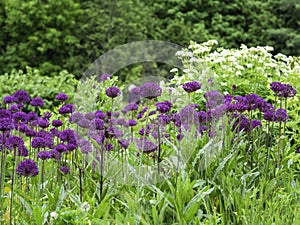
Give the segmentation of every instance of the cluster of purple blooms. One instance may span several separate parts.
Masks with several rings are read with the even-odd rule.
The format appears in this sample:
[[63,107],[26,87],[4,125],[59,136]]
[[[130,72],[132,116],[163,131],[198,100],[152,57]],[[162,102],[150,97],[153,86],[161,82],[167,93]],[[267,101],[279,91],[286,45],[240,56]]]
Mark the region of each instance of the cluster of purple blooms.
[[[3,98],[3,101],[5,108],[0,109],[0,130],[1,134],[0,141],[0,150],[4,155],[4,151],[13,151],[15,156],[24,157],[24,160],[20,161],[16,170],[17,174],[21,176],[36,176],[38,173],[38,167],[33,158],[43,160],[51,159],[60,160],[63,154],[74,151],[77,148],[76,135],[74,131],[70,129],[63,130],[59,129],[63,126],[63,121],[59,119],[52,119],[52,113],[46,112],[41,116],[32,111],[28,112],[23,111],[25,104],[29,104],[35,107],[44,107],[44,101],[38,97],[31,99],[29,94],[23,90],[17,90],[12,96],[8,95]],[[61,107],[58,110],[61,116],[71,115],[75,110],[74,105],[65,103],[68,99],[68,95],[61,93],[56,96],[56,99],[62,103]],[[24,142],[25,139],[30,141],[30,149],[27,148]]]
[[[63,93],[57,94],[56,99],[61,102],[61,107],[57,110],[61,117],[69,117],[69,123],[74,124],[81,133],[77,134],[71,129],[62,130],[64,120],[52,119],[52,113],[46,112],[42,117],[33,112],[26,113],[22,111],[27,103],[35,107],[44,107],[44,101],[39,98],[30,98],[27,92],[22,90],[17,91],[11,96],[7,96],[3,99],[6,109],[0,109],[0,148],[2,152],[6,150],[14,151],[16,155],[29,158],[20,162],[17,167],[17,174],[24,176],[35,176],[39,173],[35,161],[32,160],[36,152],[36,158],[43,161],[50,159],[60,160],[64,154],[70,153],[79,148],[84,155],[93,151],[92,139],[108,152],[127,148],[132,140],[140,151],[147,154],[157,151],[161,139],[166,138],[170,140],[170,129],[176,135],[178,142],[184,138],[183,129],[188,130],[196,126],[196,136],[202,136],[206,133],[212,138],[216,133],[212,125],[224,115],[228,115],[233,131],[240,131],[249,132],[258,127],[262,126],[262,121],[248,116],[252,112],[256,111],[262,114],[265,121],[270,122],[285,122],[289,119],[286,110],[281,108],[276,109],[272,104],[255,94],[249,94],[245,96],[224,95],[214,90],[209,91],[204,94],[205,103],[204,108],[196,104],[189,104],[179,110],[174,106],[175,102],[165,101],[154,103],[155,109],[151,111],[138,102],[142,99],[155,99],[163,94],[160,86],[151,81],[131,90],[129,102],[120,113],[100,110],[85,113],[77,112],[72,104],[66,103],[68,96]],[[270,85],[276,96],[287,99],[294,96],[297,92],[290,85],[275,82]],[[183,89],[189,94],[201,89],[201,83],[193,80],[182,85]],[[119,88],[112,86],[106,90],[106,95],[113,99],[121,95]],[[23,139],[26,137],[30,140],[31,147],[30,152],[25,146]],[[66,175],[70,172],[65,164],[59,170]],[[134,129],[134,136],[140,137],[132,139],[133,134],[127,135]],[[13,130],[18,131],[19,136],[12,135]],[[148,117],[151,123],[144,124]],[[89,138],[84,138],[82,134],[86,134]]]

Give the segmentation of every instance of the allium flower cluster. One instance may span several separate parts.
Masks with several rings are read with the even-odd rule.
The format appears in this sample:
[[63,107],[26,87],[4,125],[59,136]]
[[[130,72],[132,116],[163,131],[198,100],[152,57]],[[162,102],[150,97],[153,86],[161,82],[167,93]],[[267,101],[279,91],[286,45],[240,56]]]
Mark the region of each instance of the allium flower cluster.
[[30,159],[26,159],[22,161],[18,164],[18,165],[16,169],[16,173],[21,176],[29,177],[33,177],[37,175],[38,175],[39,171],[36,162]]
[[194,92],[200,89],[202,85],[200,82],[196,81],[191,81],[193,82],[186,82],[186,83],[182,85],[182,88],[188,93]]
[[292,86],[288,84],[284,84],[279,82],[274,82],[270,84],[270,87],[271,89],[277,96],[285,98],[289,98],[295,96],[297,92]]
[[155,83],[151,82],[147,82],[140,86],[139,91],[140,89],[140,96],[144,98],[151,99],[158,97],[162,94],[162,88],[158,85]]
[[107,89],[106,90],[106,95],[111,98],[114,98],[122,94],[121,93],[121,92],[118,87],[114,86],[112,86]]

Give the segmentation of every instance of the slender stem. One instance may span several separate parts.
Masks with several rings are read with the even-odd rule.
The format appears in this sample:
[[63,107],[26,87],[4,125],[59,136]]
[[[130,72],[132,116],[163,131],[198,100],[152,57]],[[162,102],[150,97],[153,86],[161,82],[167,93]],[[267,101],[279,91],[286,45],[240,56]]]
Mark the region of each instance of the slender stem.
[[12,178],[11,189],[10,204],[10,225],[12,225],[12,216],[13,200],[14,188],[14,184],[15,178],[14,180],[15,174],[15,168],[16,148],[14,148],[13,157],[13,162],[12,175],[11,180]]
[[160,141],[161,143],[160,138],[160,133],[159,124],[157,128],[158,132],[158,157],[157,161],[158,173],[159,176],[160,172],[160,164],[161,158],[160,160],[161,154],[161,145]]

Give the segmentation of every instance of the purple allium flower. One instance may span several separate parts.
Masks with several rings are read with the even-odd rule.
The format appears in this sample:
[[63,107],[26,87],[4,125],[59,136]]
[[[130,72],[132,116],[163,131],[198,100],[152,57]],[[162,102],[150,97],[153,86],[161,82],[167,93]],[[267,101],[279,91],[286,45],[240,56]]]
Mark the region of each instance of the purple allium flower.
[[4,109],[0,109],[0,118],[12,118],[12,114],[11,111]]
[[126,120],[123,118],[119,118],[116,123],[117,125],[121,125],[122,126],[126,125]]
[[22,137],[16,136],[9,136],[7,140],[6,141],[6,146],[10,149],[19,148],[19,147],[24,145],[24,141],[23,141]]
[[283,83],[277,82],[272,82],[270,85],[271,90],[277,95],[283,91],[284,87],[282,84]]
[[158,123],[164,126],[168,124],[170,124],[171,120],[171,118],[167,115],[163,114],[159,114],[158,119]]
[[251,124],[249,123],[251,123],[249,119],[247,119],[247,117],[243,115],[240,115],[239,117],[238,115],[234,123],[232,129],[233,127],[233,130],[248,132],[250,131]]
[[37,157],[38,158],[42,160],[50,159],[51,157],[51,153],[47,151],[43,150],[43,151],[38,152]]
[[144,107],[141,111],[141,113],[145,113],[148,109],[148,107]]
[[30,101],[30,97],[28,93],[26,91],[22,90],[17,90],[19,91],[16,91],[13,95],[14,98],[16,103],[26,103]]
[[50,132],[53,137],[59,137],[60,132],[59,131],[57,128],[51,128],[49,132]]
[[137,125],[137,121],[135,120],[130,119],[130,120],[127,121],[128,126],[132,127]]
[[107,89],[106,90],[106,95],[111,98],[114,98],[122,94],[121,93],[121,92],[118,87],[114,86],[112,86]]
[[74,130],[70,129],[65,129],[67,130],[62,130],[64,131],[60,132],[59,137],[61,141],[71,143],[76,144],[76,138]]
[[60,93],[56,95],[56,99],[60,101],[67,101],[68,99],[68,95],[67,95],[64,93]]
[[125,139],[119,139],[118,142],[122,148],[127,149],[129,145],[129,141]]
[[161,113],[166,113],[170,111],[170,106],[164,102],[159,102],[155,104],[157,111]]
[[46,119],[40,118],[38,120],[38,126],[42,128],[46,128],[50,126],[50,122]]
[[190,82],[186,82],[186,83],[182,85],[182,88],[188,93],[194,92],[200,89],[202,85],[200,82],[196,81],[192,81]]
[[216,107],[217,106],[217,102],[212,100],[207,100],[207,102],[205,102],[205,108],[208,109],[212,109]]
[[56,127],[61,127],[63,124],[64,123],[60,120],[53,120],[52,123],[53,126]]
[[61,157],[61,153],[59,153],[55,148],[49,151],[50,155],[51,153],[51,158],[54,159],[59,160]]
[[104,119],[106,118],[106,115],[103,111],[99,110],[95,112],[95,115],[97,118]]
[[278,110],[277,108],[275,115],[277,123],[278,122],[286,122],[288,119],[289,118],[285,109],[279,108]]
[[114,112],[113,115],[114,118],[118,118],[120,115],[120,113],[118,112]]
[[131,102],[135,102],[135,103],[139,101],[141,96],[140,95],[140,88],[136,87],[134,88],[132,88],[129,93],[129,97],[128,101]]
[[14,112],[15,112],[19,111],[19,109],[18,105],[12,104],[14,105],[10,105],[9,107],[9,111]]
[[91,112],[86,112],[88,113],[85,113],[84,117],[89,120],[93,120],[96,116],[95,117],[95,113]]
[[27,120],[29,122],[35,121],[38,120],[38,115],[37,114],[33,112],[29,112],[27,115],[26,121]]
[[276,120],[276,116],[274,111],[273,110],[271,111],[267,111],[263,114],[265,115],[263,116],[266,121],[275,121]]
[[196,111],[193,106],[189,105],[181,109],[179,112],[180,119],[182,124],[187,124],[188,126],[193,124],[197,126],[199,125],[199,119]]
[[56,150],[60,153],[66,152],[67,150],[67,146],[64,144],[61,143],[56,146],[55,147]]
[[46,140],[44,138],[40,137],[34,137],[31,142],[31,147],[34,148],[41,148],[46,147]]
[[104,148],[105,146],[105,150],[108,151],[112,151],[114,148],[114,146],[108,142],[106,142]]
[[16,99],[12,96],[8,95],[3,98],[3,103],[5,104],[9,104],[14,102],[15,100]]
[[4,132],[7,131],[14,129],[14,126],[12,121],[11,118],[7,118],[3,117],[5,118],[1,117],[3,118],[0,117],[0,131]]
[[35,137],[36,135],[36,131],[31,129],[27,129],[25,132],[25,135],[28,137]]
[[68,151],[72,151],[76,149],[77,147],[77,145],[72,143],[67,143],[66,146]]
[[295,96],[297,92],[291,85],[287,84],[283,84],[284,86],[284,90],[283,88],[282,94],[281,92],[278,96],[285,98],[295,97],[293,96]]
[[66,114],[70,114],[74,112],[75,110],[75,108],[73,104],[67,104],[62,106],[58,109],[58,112],[63,115]]
[[49,112],[44,112],[43,119],[45,119],[49,120],[52,116],[53,115]]
[[93,128],[97,130],[104,130],[104,127],[105,125],[103,120],[99,118],[96,118],[92,120],[91,123]]
[[36,162],[30,159],[26,159],[22,161],[18,164],[18,165],[16,169],[16,173],[21,176],[29,177],[33,177],[37,175],[38,175],[39,171]]
[[212,90],[211,91],[207,91],[204,95],[204,97],[207,101],[211,100],[209,101],[213,101],[217,103],[218,105],[222,103],[224,99],[224,96],[220,93],[218,91]]
[[208,121],[206,121],[207,119],[207,115],[205,111],[201,111],[197,112],[199,120],[199,123],[204,124]]
[[44,102],[43,99],[39,98],[41,97],[35,97],[37,98],[32,98],[32,99],[30,103],[30,105],[37,107],[43,107],[44,106]]
[[28,155],[28,149],[24,146],[26,145],[21,145],[18,149],[18,156],[27,157]]
[[79,121],[84,117],[82,113],[78,112],[75,112],[70,116],[69,121],[71,123],[78,123],[78,121]]
[[158,85],[155,83],[151,82],[147,82],[140,86],[140,96],[144,98],[152,99],[157,97],[161,95],[162,93],[162,88]]
[[27,121],[27,114],[24,112],[15,112],[13,115],[13,119],[16,121],[20,121],[24,123],[28,122]]
[[262,125],[262,124],[260,120],[255,120],[257,119],[251,121],[252,125],[252,129],[256,128],[257,127],[261,127]]
[[19,131],[23,133],[27,133],[25,132],[29,129],[25,123],[21,123],[19,127]]
[[77,122],[79,123],[77,123],[79,127],[86,128],[90,128],[90,121],[88,119],[84,118],[83,118],[79,121]]
[[138,109],[138,105],[135,103],[131,103],[133,102],[129,103],[125,106],[125,110],[128,111],[134,111]]
[[150,116],[156,114],[157,111],[155,110],[153,110],[149,112],[148,116]]
[[107,110],[106,115],[108,118],[111,118],[112,114],[112,112],[108,111]]
[[157,150],[157,145],[149,140],[148,138],[144,137],[140,139],[138,139],[136,143],[139,149],[140,150],[144,152],[145,153],[149,153],[153,152]]
[[143,118],[144,114],[143,113],[139,113],[136,117],[138,119],[139,119]]
[[69,174],[70,170],[71,169],[67,166],[61,166],[60,169],[61,172],[66,175]]
[[100,79],[103,83],[104,81],[111,78],[111,75],[104,73],[106,74],[102,74],[100,78]]

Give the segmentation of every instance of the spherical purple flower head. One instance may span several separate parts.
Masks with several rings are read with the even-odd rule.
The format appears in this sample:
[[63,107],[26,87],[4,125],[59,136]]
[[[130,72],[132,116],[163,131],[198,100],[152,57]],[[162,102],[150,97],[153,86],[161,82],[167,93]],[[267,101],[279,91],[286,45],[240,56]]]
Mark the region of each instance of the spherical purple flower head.
[[253,129],[257,127],[262,127],[262,124],[260,120],[257,120],[255,119],[251,121],[252,125],[252,129]]
[[8,95],[3,98],[3,103],[6,104],[10,104],[14,102],[15,100],[16,99],[12,96]]
[[61,143],[56,146],[55,145],[55,149],[60,153],[63,153],[67,151],[67,146],[64,144]]
[[212,101],[216,102],[217,105],[221,104],[223,102],[224,98],[224,96],[220,93],[218,91],[212,90],[211,91],[207,91],[204,95],[204,98],[208,101]]
[[19,105],[12,104],[14,105],[10,105],[9,107],[9,111],[14,112],[18,112],[20,110],[18,106]]
[[24,112],[15,112],[13,115],[13,119],[18,122],[21,122],[26,123],[27,121],[27,114]]
[[283,84],[284,89],[283,90],[281,93],[278,93],[278,96],[285,98],[295,97],[293,96],[295,96],[297,92],[291,85],[287,84]]
[[204,111],[200,111],[196,113],[198,114],[199,122],[201,124],[206,124],[207,120],[207,113]]
[[77,123],[83,118],[84,118],[83,114],[79,112],[75,112],[70,116],[69,121],[71,123]]
[[47,151],[43,150],[43,151],[38,152],[37,157],[38,158],[42,160],[50,159],[51,157],[51,153]]
[[95,112],[95,115],[97,118],[104,119],[106,118],[106,115],[103,111],[99,110]]
[[61,154],[62,153],[58,152],[55,148],[49,151],[50,155],[51,153],[51,158],[54,159],[59,160],[61,158]]
[[24,141],[23,141],[22,137],[16,136],[9,136],[6,141],[6,145],[10,150],[18,148],[24,145]]
[[27,129],[25,132],[26,137],[35,137],[36,135],[36,131],[31,129]]
[[267,121],[276,121],[276,116],[274,111],[272,110],[270,111],[266,111],[264,114],[263,118]]
[[249,94],[245,96],[247,102],[248,110],[255,110],[261,105],[261,101],[262,101],[264,100],[257,95],[255,94]]
[[157,119],[158,123],[163,126],[164,126],[168,124],[170,124],[171,120],[171,118],[167,115],[163,114],[159,114],[158,118]]
[[30,97],[28,93],[26,91],[22,90],[20,90],[16,91],[13,95],[14,99],[15,97],[15,102],[18,103],[26,103],[30,101]]
[[199,119],[197,113],[195,109],[192,105],[187,105],[189,106],[186,106],[179,111],[180,120],[182,124],[187,124],[185,125],[189,128],[192,125],[199,126]]
[[44,129],[50,126],[50,122],[46,119],[40,118],[38,120],[38,126]]
[[77,147],[78,146],[72,143],[68,143],[66,144],[67,150],[68,151],[72,151],[76,149]]
[[88,113],[85,113],[84,117],[89,120],[93,120],[96,116],[95,117],[95,113],[91,112],[86,112]]
[[56,95],[56,99],[63,102],[63,101],[67,101],[68,99],[68,95],[67,95],[64,93],[60,93]]
[[21,145],[18,149],[18,154],[17,152],[18,156],[27,157],[28,155],[28,149],[24,146],[26,145]]
[[43,119],[45,119],[49,120],[52,116],[53,115],[49,112],[44,112]]
[[155,104],[157,111],[161,113],[166,113],[170,111],[170,106],[164,102],[159,102]]
[[25,132],[29,129],[25,123],[21,123],[19,127],[19,131],[23,133],[27,133]]
[[125,106],[125,110],[128,111],[134,111],[138,109],[138,105],[135,103],[131,103],[133,102],[129,103]]
[[70,114],[74,112],[75,110],[75,108],[73,104],[66,104],[59,108],[59,110],[58,110],[60,114],[64,115],[66,114]]
[[277,109],[275,114],[276,118],[276,121],[279,122],[286,122],[288,119],[289,118],[285,109],[280,108],[278,109]]
[[250,131],[250,120],[248,120],[246,116],[242,115],[239,116],[238,115],[236,119],[235,117],[235,121],[232,127],[232,130],[235,130],[239,132],[242,131],[246,132]]
[[258,103],[258,107],[260,112],[265,112],[263,113],[270,111],[274,111],[274,109],[273,105],[269,103],[264,100],[263,100]]
[[114,98],[122,94],[121,93],[121,92],[118,87],[114,86],[112,86],[106,89],[106,95],[111,98]]
[[29,122],[35,121],[38,120],[38,115],[37,114],[33,112],[29,112],[27,115],[26,121],[27,120]]
[[37,175],[38,175],[39,171],[36,162],[30,159],[26,159],[22,161],[18,164],[18,165],[16,169],[16,173],[21,176],[29,177],[33,177]]
[[197,128],[197,132],[201,135],[203,135],[206,130],[207,132],[207,127],[205,126],[200,126]]
[[44,106],[44,102],[43,99],[39,98],[41,97],[35,97],[37,98],[32,98],[32,101],[31,99],[30,105],[31,105],[35,107],[43,107]]
[[140,99],[141,98],[140,93],[140,88],[138,87],[134,87],[136,88],[132,88],[129,93],[129,97],[128,102],[132,102],[137,103]]
[[127,121],[128,126],[132,127],[137,125],[137,121],[135,120],[130,119],[130,120]]
[[61,166],[60,169],[61,172],[66,175],[69,174],[70,170],[71,169],[67,166]]
[[208,109],[212,109],[216,107],[217,106],[217,102],[212,100],[207,100],[205,103],[205,108]]
[[91,126],[93,129],[100,130],[104,130],[105,124],[103,120],[98,118],[96,118],[91,121]]
[[0,109],[0,118],[12,118],[12,114],[11,111],[4,109]]
[[77,123],[79,127],[84,128],[90,128],[90,124],[91,125],[89,120],[85,118],[83,118],[79,121],[77,122],[79,123]]
[[100,78],[100,79],[103,83],[104,81],[111,78],[111,76],[112,75],[108,74],[104,73],[106,74],[102,74]]
[[119,139],[118,142],[122,148],[127,149],[129,145],[129,140],[123,139]]
[[123,136],[124,135],[123,132],[114,127],[110,127],[106,129],[105,132],[105,137],[110,139],[114,137],[117,138],[119,138]]
[[151,99],[153,99],[160,96],[162,93],[162,88],[158,85],[155,83],[151,82],[147,82],[140,86],[140,96],[144,98]]
[[186,83],[182,85],[182,88],[188,93],[194,92],[200,89],[202,85],[200,82],[196,81],[192,81],[190,82],[186,82]]
[[52,123],[53,126],[56,127],[61,127],[63,124],[64,123],[60,120],[53,120]]
[[64,131],[60,132],[59,136],[60,140],[64,142],[76,144],[77,142],[76,143],[76,138],[74,130],[70,129],[65,129],[67,130],[62,130]]
[[34,137],[31,142],[31,147],[34,148],[42,148],[46,147],[46,140],[44,138],[40,137]]
[[143,153],[149,153],[153,152],[157,150],[157,145],[149,140],[148,138],[144,137],[143,138],[137,139],[136,143],[139,150],[143,151]]
[[0,131],[3,132],[13,130],[14,128],[13,122],[11,118],[0,118]]
[[110,119],[112,115],[112,112],[108,111],[106,113],[107,118],[109,118]]

